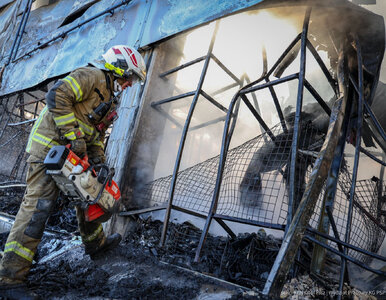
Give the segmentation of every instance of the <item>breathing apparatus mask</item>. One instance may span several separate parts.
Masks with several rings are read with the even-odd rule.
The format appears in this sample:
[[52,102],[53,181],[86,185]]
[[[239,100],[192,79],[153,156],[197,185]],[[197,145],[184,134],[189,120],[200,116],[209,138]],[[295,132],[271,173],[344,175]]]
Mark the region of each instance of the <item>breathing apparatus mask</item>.
[[117,80],[114,80],[114,88],[113,86],[114,93],[117,93],[122,92],[122,87],[118,82]]

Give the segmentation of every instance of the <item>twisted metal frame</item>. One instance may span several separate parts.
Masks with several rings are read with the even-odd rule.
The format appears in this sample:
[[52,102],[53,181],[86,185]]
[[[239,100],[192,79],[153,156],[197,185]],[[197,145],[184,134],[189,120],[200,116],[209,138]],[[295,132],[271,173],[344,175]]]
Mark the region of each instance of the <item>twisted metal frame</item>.
[[[200,260],[200,254],[203,247],[213,219],[217,221],[228,233],[232,237],[236,236],[223,221],[230,221],[285,230],[285,235],[283,243],[264,288],[263,293],[271,296],[278,296],[294,261],[300,244],[304,237],[315,244],[315,249],[313,261],[314,271],[322,268],[325,251],[319,249],[326,249],[342,256],[340,286],[342,290],[344,280],[347,280],[346,269],[347,260],[375,273],[385,276],[384,272],[372,269],[347,254],[349,248],[371,257],[386,260],[380,256],[349,244],[350,239],[351,223],[354,206],[359,209],[380,228],[385,230],[384,226],[363,208],[354,198],[360,151],[383,165],[386,164],[361,147],[360,143],[361,131],[357,130],[355,159],[349,201],[348,217],[344,242],[340,240],[332,214],[332,210],[337,186],[337,181],[344,150],[353,100],[349,96],[349,72],[346,65],[345,48],[341,49],[337,73],[338,81],[334,80],[324,63],[307,37],[311,11],[309,7],[305,15],[302,32],[293,41],[274,64],[271,69],[267,72],[265,55],[263,55],[265,68],[260,78],[242,87],[234,96],[227,109],[219,108],[227,112],[224,129],[216,182],[211,205],[195,256],[196,263]],[[276,85],[298,79],[298,91],[291,154],[289,185],[289,209],[286,227],[216,214],[225,163],[233,131],[237,120],[238,109],[241,100],[247,107],[273,142],[277,139],[248,98],[249,94],[262,89],[269,89],[271,95],[284,132],[288,132],[282,111],[274,89]],[[299,148],[298,144],[299,140],[304,88],[308,91],[330,117],[330,124],[323,148],[316,162],[308,185],[300,203],[295,203],[295,173]],[[173,205],[174,192],[180,161],[187,132],[197,99],[199,94],[206,95],[200,91],[212,53],[214,37],[207,55],[180,66],[160,75],[165,76],[198,62],[205,61],[199,84],[197,90],[152,103],[154,107],[189,96],[194,96],[188,116],[184,127],[170,189],[161,241],[163,245],[165,240],[171,209],[176,209],[203,218],[203,215]],[[317,62],[328,82],[335,93],[337,99],[332,110],[305,77],[306,59],[306,52],[307,48]],[[352,84],[358,94],[358,114],[362,116],[365,108],[371,118],[368,122],[374,130],[378,130],[374,134],[378,141],[385,141],[385,133],[368,105],[363,101],[363,69],[360,67],[358,84]],[[270,75],[281,73],[280,69],[286,62],[288,54],[293,51],[300,41],[300,71],[296,73],[270,81]],[[327,185],[321,218],[328,222],[319,221],[325,226],[320,226],[318,230],[313,229],[308,226],[316,201],[326,179]],[[355,40],[359,67],[362,63],[359,41]],[[329,240],[337,244],[338,250],[328,245],[325,240]],[[328,236],[329,224],[332,227],[335,237]],[[357,127],[361,129],[362,117],[358,119]],[[316,239],[313,235],[319,236],[322,240]]]

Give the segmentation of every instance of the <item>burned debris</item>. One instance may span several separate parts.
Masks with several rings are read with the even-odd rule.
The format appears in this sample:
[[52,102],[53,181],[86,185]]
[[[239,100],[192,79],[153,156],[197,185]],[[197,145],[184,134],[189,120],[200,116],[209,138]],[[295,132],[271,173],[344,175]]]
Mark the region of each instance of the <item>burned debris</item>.
[[[201,56],[193,52],[186,61],[183,46],[189,47],[189,33],[162,41],[145,55],[152,72],[147,84],[124,96],[121,109],[130,116],[130,122],[118,118],[118,130],[112,131],[107,149],[123,192],[121,210],[106,227],[111,231],[123,231],[126,237],[118,249],[111,253],[112,262],[105,257],[94,264],[84,256],[77,240],[79,234],[72,209],[64,196],[58,201],[56,211],[48,221],[48,229],[63,236],[63,242],[47,236],[35,260],[42,262],[34,266],[29,283],[33,290],[48,296],[135,298],[169,297],[188,298],[199,296],[206,276],[218,284],[215,278],[227,281],[233,287],[228,295],[237,298],[279,297],[286,298],[297,293],[312,299],[360,294],[359,290],[349,287],[360,285],[352,272],[354,265],[377,276],[369,288],[380,288],[386,272],[374,262],[385,262],[384,253],[380,253],[386,234],[386,208],[384,175],[386,140],[383,108],[384,84],[378,81],[384,50],[384,24],[381,18],[347,1],[315,1],[291,2],[285,9],[281,0],[251,8],[239,15],[246,19],[262,10],[261,18],[277,16],[297,24],[295,33],[275,57],[261,44],[261,75],[239,74],[233,60],[215,52],[228,46],[221,38],[221,30],[228,30],[223,19],[208,24],[208,45],[200,40],[205,53]],[[4,170],[0,186],[0,210],[14,215],[22,197],[27,166],[24,144],[33,124],[45,106],[44,94],[55,81],[50,79],[34,87],[0,96],[0,152],[9,153],[0,158]],[[63,33],[18,58],[14,63],[77,30],[77,26],[68,26],[77,16],[89,22],[87,11],[98,1],[90,1],[63,21]],[[249,47],[259,37],[250,35],[240,46]],[[187,222],[172,222],[175,215],[182,218],[201,221]],[[131,1],[121,1],[112,9],[124,9]],[[178,84],[183,76],[188,79],[191,89]],[[220,235],[210,234],[214,224],[219,225]],[[177,277],[184,273],[189,280],[179,288],[182,280]],[[248,225],[249,232],[240,234],[240,225]],[[160,274],[164,271],[174,280],[174,285]],[[284,97],[279,93],[284,85],[290,90]],[[314,73],[308,71],[310,60],[315,64]],[[197,78],[186,76],[193,68]],[[356,24],[347,23],[345,19],[359,20]],[[105,16],[110,11],[105,9],[97,17]],[[210,79],[216,83],[214,87],[206,84]],[[11,53],[7,67],[16,55]],[[60,253],[51,259],[50,252]],[[35,283],[44,282],[45,289]],[[210,151],[205,153],[208,140]]]
[[140,227],[136,232],[130,233],[126,239],[129,243],[133,243],[138,247],[143,247],[147,252],[165,262],[229,281],[250,288],[257,287],[261,288],[263,284],[280,247],[280,240],[262,230],[257,233],[239,235],[236,239],[232,240],[225,237],[218,237],[210,235],[207,240],[208,248],[204,252],[200,263],[194,262],[195,250],[198,246],[201,230],[196,227],[189,222],[185,222],[180,224],[171,224],[170,236],[164,247],[160,247],[159,243],[159,239],[162,228],[162,223],[150,219],[139,222]]

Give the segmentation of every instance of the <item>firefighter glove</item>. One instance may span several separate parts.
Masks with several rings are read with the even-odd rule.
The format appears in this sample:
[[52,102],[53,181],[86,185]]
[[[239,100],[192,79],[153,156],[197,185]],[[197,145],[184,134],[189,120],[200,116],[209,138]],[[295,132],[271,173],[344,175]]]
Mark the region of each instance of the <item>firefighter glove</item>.
[[89,161],[91,164],[92,165],[102,164],[105,163],[105,156],[99,156],[95,157],[89,157]]
[[86,143],[84,139],[80,138],[82,139],[78,139],[72,140],[70,141],[71,145],[71,150],[80,157],[82,158],[85,154],[86,156],[87,148]]

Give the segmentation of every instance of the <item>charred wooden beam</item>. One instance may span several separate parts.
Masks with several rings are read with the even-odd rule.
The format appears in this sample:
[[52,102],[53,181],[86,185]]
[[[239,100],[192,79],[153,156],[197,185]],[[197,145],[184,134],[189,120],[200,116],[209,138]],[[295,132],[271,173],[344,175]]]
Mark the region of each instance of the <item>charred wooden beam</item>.
[[342,50],[339,57],[338,72],[341,96],[335,102],[333,107],[328,130],[323,146],[313,168],[310,179],[300,203],[285,236],[281,247],[263,290],[263,294],[274,298],[278,298],[285,282],[289,271],[294,261],[297,252],[303,238],[310,219],[312,215],[320,192],[327,177],[339,139],[344,117],[348,97],[347,92],[348,81],[347,78],[347,64]]
[[[331,220],[332,216],[331,209],[333,208],[337,187],[339,172],[343,158],[344,151],[346,143],[346,139],[350,114],[350,105],[347,104],[340,138],[329,173],[326,184],[326,190],[324,196],[319,220],[318,229],[321,233],[328,234],[330,225],[335,226],[334,220]],[[313,255],[311,263],[311,271],[318,274],[322,271],[325,259],[325,255],[326,251],[325,248],[318,245],[314,245]],[[326,243],[326,239],[321,237],[317,237],[321,242]],[[337,231],[334,230],[335,235],[338,239]]]

